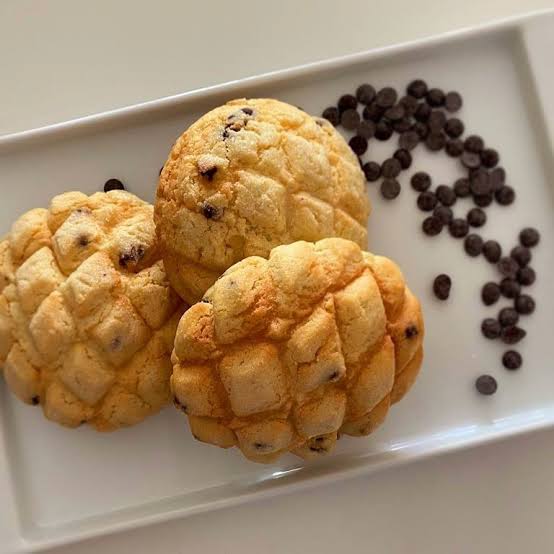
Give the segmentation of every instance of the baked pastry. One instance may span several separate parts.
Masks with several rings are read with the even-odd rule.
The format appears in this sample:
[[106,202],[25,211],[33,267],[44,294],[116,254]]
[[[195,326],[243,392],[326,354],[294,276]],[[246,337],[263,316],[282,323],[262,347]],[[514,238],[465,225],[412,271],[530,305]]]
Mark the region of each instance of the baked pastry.
[[352,240],[362,247],[366,247],[369,204],[365,188],[365,180],[357,159],[342,137],[327,120],[313,117],[293,106],[273,99],[238,99],[214,109],[199,119],[177,140],[161,173],[155,208],[155,219],[166,268],[172,285],[189,304],[198,301],[224,270],[247,256],[267,256],[272,248],[299,240],[316,241],[323,238],[337,236]]
[[322,455],[332,450],[339,433],[357,436],[370,434],[384,419],[391,404],[400,400],[414,382],[422,363],[424,326],[419,302],[406,286],[399,268],[389,259],[363,252],[354,242],[331,237],[312,244],[302,241],[274,248],[268,259],[249,257],[229,268],[207,292],[202,302],[194,305],[182,317],[176,334],[171,385],[175,405],[187,414],[192,433],[197,439],[225,448],[237,445],[246,457],[257,462],[272,462],[288,450],[305,458]]
[[70,192],[54,197],[48,209],[35,209],[26,213],[15,222],[7,238],[0,243],[0,363],[7,386],[23,401],[29,404],[40,404],[47,418],[71,428],[88,422],[98,430],[105,431],[137,423],[166,404],[169,399],[170,355],[177,323],[182,312],[182,303],[170,286],[161,261],[152,216],[153,207],[127,192],[115,191],[87,196],[78,192]]

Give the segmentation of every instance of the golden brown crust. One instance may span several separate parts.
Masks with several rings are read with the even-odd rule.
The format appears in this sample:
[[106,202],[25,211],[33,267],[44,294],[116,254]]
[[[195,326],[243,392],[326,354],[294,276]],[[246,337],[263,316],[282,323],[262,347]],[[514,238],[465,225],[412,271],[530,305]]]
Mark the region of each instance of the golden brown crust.
[[332,450],[339,432],[356,436],[370,433],[383,421],[391,403],[398,400],[413,383],[421,364],[424,328],[420,305],[406,286],[401,273],[390,260],[362,252],[358,246],[344,239],[332,238],[313,243],[299,242],[274,248],[267,259],[253,257],[244,259],[227,270],[205,294],[205,301],[192,306],[181,320],[176,336],[171,384],[177,406],[188,415],[194,435],[200,440],[225,447],[237,445],[248,459],[270,463],[289,450],[305,458],[320,455]]
[[86,422],[103,431],[137,423],[167,403],[169,398],[170,355],[175,330],[182,311],[182,303],[170,286],[160,256],[152,218],[153,207],[127,192],[113,191],[89,196],[76,192],[66,193],[53,198],[49,209],[36,209],[26,213],[15,222],[7,239],[0,243],[0,361],[8,387],[25,403],[41,404],[46,417],[68,427],[75,427]]
[[172,283],[181,296],[190,303],[196,302],[226,268],[248,256],[267,256],[272,248],[298,240],[314,241],[331,236],[348,238],[365,248],[367,237],[366,227],[369,208],[364,179],[357,160],[344,140],[326,120],[312,117],[295,107],[273,99],[238,99],[212,110],[197,121],[177,140],[162,171],[158,185],[155,218],[166,267]]

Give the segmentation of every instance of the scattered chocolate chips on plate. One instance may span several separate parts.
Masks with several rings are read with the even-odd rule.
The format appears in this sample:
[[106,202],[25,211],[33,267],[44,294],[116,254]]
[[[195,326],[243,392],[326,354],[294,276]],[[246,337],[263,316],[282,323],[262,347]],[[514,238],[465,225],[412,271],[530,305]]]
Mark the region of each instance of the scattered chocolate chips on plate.
[[505,368],[509,370],[516,370],[520,368],[522,364],[522,357],[520,353],[516,351],[512,350],[508,350],[503,354],[502,359],[502,363]]
[[498,320],[493,318],[487,318],[482,321],[481,328],[483,334],[486,338],[491,339],[495,339],[500,336],[502,331],[502,327]]
[[497,283],[491,282],[487,282],[483,287],[481,293],[481,297],[484,304],[488,306],[493,304],[497,302],[500,297],[501,293],[500,287]]
[[443,224],[439,218],[433,215],[434,216],[430,216],[423,220],[422,225],[422,229],[425,234],[429,236],[434,236],[439,234],[442,230]]
[[423,192],[430,188],[431,184],[431,178],[427,173],[423,172],[417,172],[412,176],[411,181],[411,185],[413,189],[419,192]]
[[[357,156],[367,182],[381,181],[379,189],[383,199],[392,200],[400,195],[402,174],[415,163],[414,150],[422,143],[433,153],[445,149],[445,154],[466,173],[451,184],[441,184],[431,191],[432,179],[428,172],[418,169],[410,178],[410,186],[417,194],[417,207],[427,214],[420,223],[423,234],[430,237],[439,235],[446,225],[452,238],[463,239],[463,248],[468,256],[476,258],[482,254],[498,273],[497,281],[489,280],[480,289],[482,303],[486,306],[494,305],[503,297],[510,300],[511,305],[501,307],[496,317],[486,317],[481,324],[482,334],[490,339],[499,339],[508,344],[514,344],[526,337],[526,331],[518,327],[520,316],[529,315],[535,311],[535,301],[529,294],[522,294],[522,288],[532,285],[536,280],[535,270],[529,265],[532,260],[531,248],[540,242],[539,232],[531,227],[523,228],[519,234],[519,244],[508,249],[509,255],[504,254],[500,242],[489,238],[485,240],[469,228],[482,228],[490,218],[487,208],[495,202],[501,206],[508,206],[516,200],[516,191],[507,182],[506,170],[500,166],[500,153],[477,134],[465,135],[466,127],[462,118],[453,114],[461,109],[464,100],[457,91],[444,92],[441,88],[429,87],[423,79],[415,79],[408,84],[405,95],[400,98],[396,88],[385,86],[378,90],[368,82],[359,85],[354,94],[346,94],[340,97],[337,105],[325,109],[322,116],[335,126],[340,125],[352,133],[349,139],[350,148]],[[364,161],[360,158],[369,150],[371,140],[388,141],[395,132],[398,136],[398,148],[383,161]],[[448,275],[442,273],[433,280],[433,292],[438,299],[445,300],[449,297],[452,281]],[[491,375],[482,375],[474,383],[481,394],[493,394],[497,388],[497,382]],[[522,363],[521,354],[510,349],[501,357],[505,369],[518,369]],[[459,217],[455,208],[467,198],[476,206],[465,209],[465,217]],[[363,108],[360,117],[359,104]]]
[[371,161],[366,163],[361,167],[365,175],[367,181],[371,182],[375,181],[379,179],[381,175],[381,166],[375,162]]
[[448,275],[444,274],[440,274],[434,279],[433,286],[433,290],[436,297],[440,300],[444,300],[448,299],[450,294],[452,283],[451,279]]
[[496,392],[498,387],[497,382],[495,378],[489,375],[482,375],[477,378],[475,382],[475,386],[478,392],[483,395],[492,395]]
[[395,179],[391,178],[385,178],[382,182],[380,190],[383,197],[388,200],[391,200],[395,198],[399,195],[401,190],[401,186],[399,182]]
[[475,234],[469,234],[465,239],[464,243],[464,247],[467,254],[473,257],[475,257],[481,254],[483,245],[483,239],[479,235]]
[[125,190],[125,187],[122,182],[118,179],[114,178],[109,178],[105,183],[103,188],[105,192],[109,192],[113,190]]

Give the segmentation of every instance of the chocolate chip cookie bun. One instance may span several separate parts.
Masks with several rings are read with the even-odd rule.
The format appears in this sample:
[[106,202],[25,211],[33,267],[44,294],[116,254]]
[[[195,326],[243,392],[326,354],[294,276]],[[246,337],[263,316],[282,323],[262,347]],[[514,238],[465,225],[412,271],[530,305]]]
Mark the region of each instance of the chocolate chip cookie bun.
[[321,456],[332,450],[340,433],[356,436],[369,434],[384,421],[390,405],[400,400],[413,384],[422,364],[424,327],[420,303],[407,287],[399,268],[389,259],[363,252],[356,243],[332,237],[315,243],[298,242],[274,248],[268,258],[249,257],[229,268],[207,292],[203,301],[191,307],[180,320],[176,335],[171,384],[176,406],[187,414],[192,433],[199,440],[225,448],[237,446],[249,460],[267,463],[290,451],[304,458]]
[[203,294],[228,267],[247,256],[267,256],[273,247],[299,240],[315,241],[327,237],[341,237],[352,240],[362,248],[366,247],[369,204],[365,190],[365,180],[357,159],[344,140],[326,119],[312,117],[294,106],[272,99],[238,99],[214,109],[195,122],[176,142],[160,176],[155,207],[155,219],[165,264],[172,285],[187,302],[192,303],[201,299]]
[[170,286],[161,261],[154,227],[152,206],[122,190],[88,196],[78,192],[65,193],[54,198],[48,209],[34,209],[21,216],[14,224],[7,238],[0,243],[0,363],[6,383],[13,393],[26,403],[40,406],[48,419],[71,428],[88,423],[103,432],[137,423],[166,404],[169,398],[170,357],[177,323],[182,312],[182,303]]

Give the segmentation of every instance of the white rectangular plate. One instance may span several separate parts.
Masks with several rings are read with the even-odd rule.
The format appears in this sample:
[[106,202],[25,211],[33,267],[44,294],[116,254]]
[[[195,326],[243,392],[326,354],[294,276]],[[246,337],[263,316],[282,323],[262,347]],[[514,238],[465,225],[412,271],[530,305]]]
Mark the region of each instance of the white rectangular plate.
[[[120,177],[132,192],[152,200],[159,170],[175,138],[206,110],[237,96],[273,96],[290,102],[315,115],[363,82],[402,88],[413,78],[422,77],[433,85],[462,92],[465,101],[461,114],[468,132],[477,132],[501,153],[501,162],[517,192],[517,202],[509,208],[490,206],[483,237],[500,239],[505,249],[514,244],[520,227],[535,225],[543,236],[532,263],[539,277],[531,292],[538,300],[537,312],[523,323],[529,334],[519,348],[525,360],[521,371],[509,373],[500,367],[501,345],[482,339],[479,321],[499,308],[485,309],[480,300],[480,285],[497,277],[493,268],[482,259],[468,258],[461,244],[444,233],[433,239],[423,237],[420,228],[423,214],[417,210],[409,179],[416,170],[429,170],[436,183],[450,183],[463,174],[459,162],[417,147],[412,168],[401,175],[402,193],[394,203],[382,200],[375,185],[367,185],[374,206],[369,226],[371,251],[387,254],[400,264],[411,286],[423,301],[427,324],[426,357],[422,374],[408,397],[392,409],[384,426],[369,438],[342,438],[335,453],[321,462],[306,464],[291,456],[269,467],[246,462],[236,450],[224,451],[192,440],[184,418],[170,407],[135,428],[100,435],[89,429],[67,430],[46,421],[39,410],[22,405],[0,385],[0,492],[0,551],[29,551],[110,531],[184,515],[368,471],[428,455],[554,424],[554,376],[549,345],[554,327],[554,296],[551,281],[554,268],[554,248],[552,138],[554,83],[549,55],[554,49],[554,16],[543,14],[460,33],[340,59],[233,83],[43,129],[0,138],[0,232],[6,232],[15,218],[29,208],[47,204],[52,195],[68,190],[97,191],[108,177]],[[454,278],[450,301],[441,304],[432,297],[431,284],[435,275],[444,271]],[[486,372],[498,377],[499,391],[494,397],[479,396],[472,387],[475,377]],[[396,139],[381,145],[373,142],[365,159],[382,160],[394,150]],[[459,200],[454,211],[463,216],[471,204]]]

